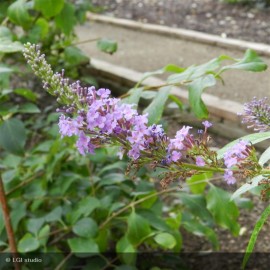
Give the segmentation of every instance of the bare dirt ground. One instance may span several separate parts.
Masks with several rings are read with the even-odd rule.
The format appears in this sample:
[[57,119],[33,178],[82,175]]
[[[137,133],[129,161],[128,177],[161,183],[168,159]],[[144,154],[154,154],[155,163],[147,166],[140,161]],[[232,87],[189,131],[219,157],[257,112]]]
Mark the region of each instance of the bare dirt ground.
[[235,38],[250,41],[270,44],[270,8],[263,7],[260,1],[256,1],[257,5],[231,4],[222,2],[221,0],[132,0],[92,0],[93,4],[97,6],[101,6],[105,14],[117,17],[135,20],[147,23],[152,23],[200,31],[218,35],[225,37]]

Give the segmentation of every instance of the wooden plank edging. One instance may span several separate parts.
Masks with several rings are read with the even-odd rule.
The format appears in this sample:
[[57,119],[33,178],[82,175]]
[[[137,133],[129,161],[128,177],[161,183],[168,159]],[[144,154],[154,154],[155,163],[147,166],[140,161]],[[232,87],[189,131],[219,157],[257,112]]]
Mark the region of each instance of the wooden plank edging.
[[110,24],[139,31],[151,32],[151,33],[170,36],[187,40],[199,43],[202,43],[214,46],[218,46],[224,48],[234,49],[243,51],[247,49],[252,49],[261,55],[270,56],[270,46],[266,44],[244,41],[236,39],[230,38],[223,38],[219,36],[214,35],[200,32],[192,30],[188,30],[179,28],[171,28],[171,27],[145,23],[124,19],[115,18],[102,15],[94,14],[89,12],[87,15],[87,19],[103,23]]

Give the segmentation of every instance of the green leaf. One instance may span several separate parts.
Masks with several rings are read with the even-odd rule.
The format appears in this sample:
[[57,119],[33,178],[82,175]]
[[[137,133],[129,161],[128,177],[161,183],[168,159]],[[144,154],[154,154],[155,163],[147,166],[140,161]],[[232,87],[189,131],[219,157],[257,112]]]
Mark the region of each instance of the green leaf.
[[47,223],[43,228],[41,228],[38,234],[38,238],[40,245],[46,247],[46,245],[50,235],[49,236],[50,231],[50,227]]
[[84,218],[80,220],[72,227],[72,231],[79,236],[86,237],[86,238],[93,237],[97,234],[98,230],[98,227],[96,222],[91,218]]
[[44,223],[45,221],[46,220],[42,217],[38,218],[31,218],[27,220],[27,230],[35,235],[36,235]]
[[23,113],[40,113],[40,110],[35,104],[31,103],[26,103],[22,104],[20,107],[19,105],[18,112]]
[[116,249],[117,253],[121,256],[122,260],[128,265],[131,265],[135,263],[136,259],[136,250],[133,246],[129,241],[127,236],[125,235],[117,242],[116,247]]
[[[16,94],[21,96],[29,100],[34,102],[35,100],[36,102],[37,96],[32,90],[24,88],[18,88],[14,90],[14,94],[15,92]],[[0,71],[1,73],[1,68]]]
[[13,118],[7,120],[0,124],[0,146],[5,149],[5,150],[14,154],[22,155],[24,152],[24,148],[26,141],[26,133],[25,128],[23,122],[17,119]]
[[[152,227],[160,231],[170,231],[171,229],[169,225],[160,217],[153,212],[153,211],[146,209],[141,209],[137,211],[140,215],[141,216],[147,220]],[[179,227],[178,225],[178,227],[177,230]]]
[[244,136],[233,141],[224,146],[223,148],[217,151],[217,158],[220,159],[223,157],[224,153],[234,145],[240,141],[238,140],[245,140],[251,142],[252,144],[256,144],[270,138],[270,132],[263,132],[259,133],[255,133]]
[[170,92],[171,86],[167,86],[161,88],[156,96],[146,109],[142,112],[145,114],[148,114],[148,121],[149,125],[156,123],[158,123],[161,118],[164,108],[166,102],[168,98]]
[[39,240],[38,242],[37,238],[33,237],[32,234],[28,233],[27,232],[19,242],[18,245],[18,250],[20,253],[24,253],[34,251],[38,249],[39,247]]
[[208,224],[212,224],[213,222],[212,216],[211,215],[207,208],[206,203],[205,197],[203,195],[195,194],[190,194],[182,192],[178,194],[180,198],[181,199],[184,206],[190,209],[191,213],[197,217],[198,217],[203,221],[207,222]]
[[83,63],[87,63],[89,62],[89,58],[78,48],[77,47],[69,46],[64,49],[64,53],[65,61],[70,65],[78,65]]
[[231,197],[231,200],[233,200],[237,198],[241,195],[248,191],[252,190],[253,188],[258,187],[258,183],[265,178],[261,175],[255,177],[248,182],[244,184],[233,193]]
[[60,13],[64,6],[64,0],[34,0],[35,6],[35,8],[39,11],[41,11],[43,15],[47,18],[53,17],[54,16]]
[[198,118],[207,118],[208,116],[208,111],[202,99],[201,100],[201,96],[204,90],[209,87],[213,86],[216,84],[216,80],[214,76],[210,73],[209,75],[196,79],[189,84],[188,83],[189,97],[189,102],[193,111]]
[[260,157],[259,162],[260,165],[262,166],[270,160],[270,147],[268,147],[262,154]]
[[16,41],[14,42],[8,39],[4,39],[0,38],[0,53],[12,53],[22,51],[24,47],[23,46],[20,42]]
[[164,232],[165,233],[160,233],[155,236],[154,239],[159,245],[163,247],[168,249],[172,249],[174,248],[176,244],[176,240],[175,240],[174,236],[168,233]]
[[140,99],[143,92],[143,87],[138,87],[140,88],[133,88],[128,91],[129,96],[121,100],[122,103],[129,104],[134,104],[138,105]]
[[117,50],[117,42],[113,40],[103,38],[103,39],[98,40],[97,45],[98,48],[103,52],[111,54],[115,53]]
[[54,209],[44,217],[47,222],[52,222],[60,220],[62,215],[62,208],[63,207],[59,206]]
[[192,217],[189,213],[185,212],[183,214],[183,218],[182,223],[184,228],[188,231],[195,235],[202,237],[202,236],[206,238],[209,242],[210,241],[213,246],[214,250],[219,250],[220,247],[217,235],[213,229],[207,225],[206,225],[203,223],[199,222],[199,220],[195,218],[197,217]]
[[69,220],[71,224],[73,224],[82,216],[86,217],[90,215],[95,209],[101,206],[101,205],[100,201],[97,198],[89,196],[83,199],[79,202],[77,207],[76,210],[71,213],[70,212]]
[[264,211],[258,221],[257,221],[251,236],[247,247],[246,250],[242,265],[242,269],[244,269],[252,252],[256,242],[258,235],[264,224],[266,220],[270,214],[270,204]]
[[136,246],[140,244],[141,241],[149,235],[150,235],[151,231],[149,224],[144,218],[139,215],[134,212],[133,210],[128,218],[128,228],[127,235],[129,242]]
[[68,239],[68,243],[70,248],[73,253],[98,253],[99,251],[98,245],[96,243],[92,238],[87,238],[89,239],[83,238],[71,238],[73,239]]
[[63,8],[59,14],[55,17],[55,22],[57,27],[59,27],[64,34],[68,36],[69,35],[72,33],[73,29],[76,24],[75,10],[74,5],[73,5],[69,3],[65,3],[64,7]]
[[7,13],[9,20],[15,24],[18,25],[22,26],[25,29],[29,28],[31,26],[32,20],[29,14],[27,9],[26,0],[18,0],[9,6]]
[[2,26],[0,26],[0,40],[2,39],[6,39],[11,40],[13,39],[13,35],[11,31],[8,27]]
[[212,214],[217,224],[224,228],[228,228],[232,233],[236,237],[239,233],[240,227],[237,221],[239,214],[238,208],[234,202],[230,200],[230,194],[227,192],[223,190],[212,185],[211,185],[210,189],[206,197],[207,203],[207,208]]
[[226,71],[224,70],[237,69],[249,71],[258,72],[263,71],[267,69],[267,65],[259,58],[256,52],[250,49],[248,49],[245,53],[244,57],[234,64],[225,66],[221,69],[220,73]]
[[180,97],[178,97],[174,95],[169,95],[169,99],[170,99],[178,106],[179,110],[183,110],[183,104],[179,98]]
[[186,181],[190,189],[193,194],[202,194],[204,191],[207,184],[207,181],[209,178],[210,180],[213,175],[212,171],[207,173],[203,173],[198,175],[194,175],[188,179]]

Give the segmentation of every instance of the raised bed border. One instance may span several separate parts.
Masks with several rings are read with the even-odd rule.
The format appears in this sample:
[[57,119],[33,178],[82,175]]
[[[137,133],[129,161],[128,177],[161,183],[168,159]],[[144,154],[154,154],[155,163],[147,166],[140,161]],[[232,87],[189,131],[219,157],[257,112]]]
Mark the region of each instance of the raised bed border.
[[270,56],[270,46],[263,43],[259,43],[244,41],[236,39],[228,38],[223,38],[219,36],[214,35],[200,32],[192,30],[188,30],[179,28],[173,28],[166,26],[144,23],[131,20],[117,18],[96,14],[88,12],[87,16],[88,20],[96,21],[100,23],[103,23],[115,25],[121,27],[148,32],[161,35],[164,35],[200,43],[232,49],[243,51],[243,50],[250,49],[254,50],[261,55]]

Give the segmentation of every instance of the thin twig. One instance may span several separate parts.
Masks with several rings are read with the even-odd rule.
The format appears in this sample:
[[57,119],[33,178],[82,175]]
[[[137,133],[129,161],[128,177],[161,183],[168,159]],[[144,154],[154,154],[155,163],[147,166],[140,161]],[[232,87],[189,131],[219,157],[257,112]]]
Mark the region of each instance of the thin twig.
[[20,270],[20,266],[19,262],[17,262],[18,255],[17,251],[15,238],[13,230],[11,223],[10,215],[8,206],[4,189],[4,187],[1,175],[0,176],[0,201],[2,209],[5,225],[6,230],[9,244],[10,250],[11,254],[12,253],[15,263],[14,262],[15,268],[16,270]]
[[135,207],[134,206],[143,202],[155,196],[174,191],[178,189],[174,187],[169,189],[163,190],[153,194],[151,194],[134,202],[129,203],[128,205],[122,208],[118,211],[114,213],[110,216],[100,225],[99,229],[101,229],[105,227],[112,219],[124,212],[131,207]]
[[100,40],[99,36],[98,38],[90,39],[85,40],[76,42],[74,43],[71,44],[73,45],[78,45],[82,44],[96,41]]
[[60,270],[62,267],[66,262],[72,255],[72,253],[69,253],[59,264],[55,269],[56,270]]

